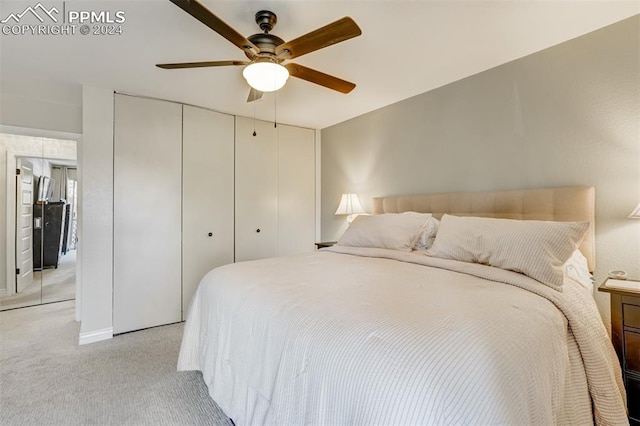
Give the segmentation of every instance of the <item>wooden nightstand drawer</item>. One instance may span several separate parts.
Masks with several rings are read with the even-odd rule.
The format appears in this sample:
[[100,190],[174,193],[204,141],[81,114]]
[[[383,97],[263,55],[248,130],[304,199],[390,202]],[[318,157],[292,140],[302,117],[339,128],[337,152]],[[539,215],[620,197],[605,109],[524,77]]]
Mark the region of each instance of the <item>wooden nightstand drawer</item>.
[[627,304],[623,304],[623,320],[624,326],[632,327],[640,329],[640,306]]
[[640,400],[640,380],[632,377],[627,377],[625,381],[625,386],[627,393],[628,407],[629,413],[629,417],[637,421],[640,421],[640,404],[636,403]]
[[625,369],[630,372],[640,375],[640,334],[628,331],[624,331],[625,349]]

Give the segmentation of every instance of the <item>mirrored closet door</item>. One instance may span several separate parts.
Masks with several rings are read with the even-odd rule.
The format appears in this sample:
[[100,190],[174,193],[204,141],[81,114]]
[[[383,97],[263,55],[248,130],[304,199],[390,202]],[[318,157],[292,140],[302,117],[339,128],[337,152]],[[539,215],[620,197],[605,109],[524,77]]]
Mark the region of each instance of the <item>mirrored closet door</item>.
[[5,241],[0,250],[0,265],[3,273],[0,279],[0,310],[4,310],[71,299],[75,298],[75,273],[76,269],[75,254],[77,206],[76,195],[77,179],[76,142],[15,135],[0,134],[0,152],[3,164],[0,184],[0,229]]

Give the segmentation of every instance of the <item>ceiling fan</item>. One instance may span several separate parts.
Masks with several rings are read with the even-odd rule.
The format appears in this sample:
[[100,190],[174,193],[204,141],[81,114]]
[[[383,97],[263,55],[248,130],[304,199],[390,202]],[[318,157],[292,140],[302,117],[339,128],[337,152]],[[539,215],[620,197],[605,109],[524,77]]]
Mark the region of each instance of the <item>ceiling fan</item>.
[[298,64],[283,62],[355,37],[361,34],[361,30],[351,18],[345,17],[288,42],[274,35],[269,33],[277,22],[277,14],[264,9],[256,13],[255,21],[263,32],[252,35],[246,38],[223,21],[197,0],[170,0],[170,1],[241,49],[250,61],[236,60],[156,64],[159,68],[170,69],[224,66],[244,66],[243,75],[251,87],[247,103],[261,98],[264,92],[274,91],[282,88],[290,75],[346,94],[355,88],[355,84]]

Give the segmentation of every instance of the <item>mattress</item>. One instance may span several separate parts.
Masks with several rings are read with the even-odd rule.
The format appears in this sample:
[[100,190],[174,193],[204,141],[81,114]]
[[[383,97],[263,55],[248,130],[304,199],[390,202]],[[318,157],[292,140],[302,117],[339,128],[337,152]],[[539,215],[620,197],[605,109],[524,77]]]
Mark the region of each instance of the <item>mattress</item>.
[[284,424],[336,425],[491,424],[627,424],[619,365],[591,295],[581,285],[568,279],[561,293],[521,274],[483,265],[433,258],[414,252],[337,246],[310,254],[237,263],[214,269],[203,278],[189,310],[177,369],[202,371],[210,395],[237,425]]

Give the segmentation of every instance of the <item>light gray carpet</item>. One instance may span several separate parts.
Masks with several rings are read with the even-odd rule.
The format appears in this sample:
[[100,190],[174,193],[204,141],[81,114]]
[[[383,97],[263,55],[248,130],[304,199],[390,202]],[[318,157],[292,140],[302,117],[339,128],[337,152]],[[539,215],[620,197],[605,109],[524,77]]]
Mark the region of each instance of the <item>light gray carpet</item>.
[[11,425],[232,425],[208,395],[200,372],[176,372],[176,365],[183,328],[183,324],[170,325],[117,336],[110,340],[78,347],[79,324],[74,321],[74,302],[70,301],[0,312],[0,425]]

